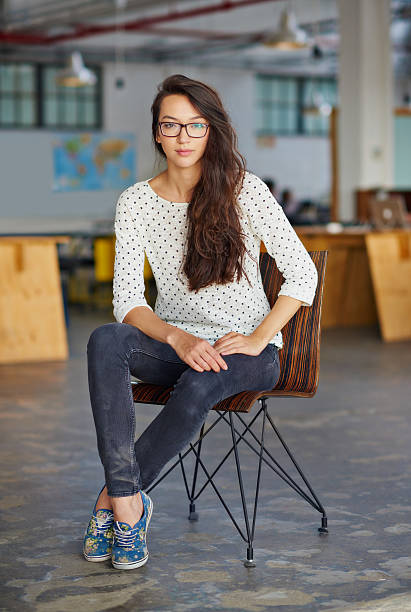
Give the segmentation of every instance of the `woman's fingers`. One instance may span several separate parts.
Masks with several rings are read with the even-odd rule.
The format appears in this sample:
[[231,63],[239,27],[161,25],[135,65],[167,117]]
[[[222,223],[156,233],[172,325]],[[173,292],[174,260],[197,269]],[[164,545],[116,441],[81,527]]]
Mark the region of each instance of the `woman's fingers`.
[[[218,350],[213,347],[207,340],[201,340],[190,334],[186,334],[183,338],[183,342],[180,350],[177,350],[181,347],[176,347],[177,354],[192,368],[199,372],[214,370],[216,372],[220,372],[220,369],[228,370],[228,366],[220,354]],[[231,336],[235,332],[230,332]]]
[[237,332],[229,332],[217,340],[213,345],[215,349],[219,351],[224,350],[227,346],[231,346],[233,341],[238,341],[238,337],[239,338],[243,339],[245,337]]
[[228,367],[226,363],[223,358],[222,356],[221,358],[220,352],[210,345],[208,348],[208,351],[214,359],[219,365],[221,367],[226,370]]
[[225,361],[215,349],[210,345],[205,347],[201,353],[202,354],[192,355],[191,359],[196,366],[198,366],[194,368],[198,371],[210,371],[211,369],[218,373],[222,369],[226,370],[228,367]]
[[219,353],[219,352],[214,349],[210,346],[206,354],[208,363],[210,364],[214,371],[219,372],[221,368],[225,370],[229,368],[226,363]]
[[238,341],[231,341],[226,343],[225,343],[219,347],[219,349],[220,353],[224,353],[226,352],[234,349],[239,351],[242,347]]
[[204,369],[208,371],[211,369],[211,364],[209,364],[207,360],[201,355],[200,355],[195,358],[196,363],[202,367]]
[[201,366],[193,360],[195,359],[190,359],[186,361],[190,367],[199,372],[203,372],[204,371],[204,367]]

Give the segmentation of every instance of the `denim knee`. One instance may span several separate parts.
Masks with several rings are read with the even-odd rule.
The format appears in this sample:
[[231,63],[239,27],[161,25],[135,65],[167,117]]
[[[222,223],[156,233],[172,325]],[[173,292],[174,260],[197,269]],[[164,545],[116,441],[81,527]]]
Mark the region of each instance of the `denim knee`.
[[181,407],[187,417],[196,419],[199,415],[203,415],[220,400],[223,394],[223,382],[216,372],[206,372],[200,373],[189,367],[181,376],[171,394],[172,395],[179,394],[183,394],[187,400],[183,402]]
[[139,345],[139,335],[140,331],[135,327],[122,323],[115,322],[98,326],[91,334],[87,346],[87,354],[90,359],[93,355],[101,357],[115,356],[123,358],[128,356],[131,350]]
[[102,325],[96,328],[91,334],[88,341],[87,346],[87,353],[94,351],[99,351],[104,350],[110,346],[113,346],[113,342],[116,342],[116,327],[123,324],[115,322]]

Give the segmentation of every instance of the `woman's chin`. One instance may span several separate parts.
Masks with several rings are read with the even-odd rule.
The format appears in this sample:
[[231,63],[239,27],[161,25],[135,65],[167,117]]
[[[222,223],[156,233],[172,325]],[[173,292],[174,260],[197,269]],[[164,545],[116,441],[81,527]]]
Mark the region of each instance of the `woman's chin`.
[[193,156],[185,157],[180,157],[180,156],[176,158],[174,156],[171,160],[169,157],[168,161],[170,164],[170,160],[176,167],[183,168],[187,168],[195,166],[198,162],[199,160],[198,158]]

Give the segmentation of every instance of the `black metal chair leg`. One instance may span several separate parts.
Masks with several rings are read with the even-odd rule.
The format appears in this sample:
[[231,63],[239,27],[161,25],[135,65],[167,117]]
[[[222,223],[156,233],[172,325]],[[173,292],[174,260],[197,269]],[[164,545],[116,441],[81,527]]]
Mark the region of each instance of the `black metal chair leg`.
[[194,502],[195,496],[195,491],[197,480],[201,449],[203,439],[205,424],[203,424],[200,431],[198,441],[198,450],[196,454],[195,452],[196,457],[193,476],[192,484],[191,489],[191,494],[188,485],[187,478],[185,470],[181,453],[179,455],[179,460],[182,471],[184,483],[189,501],[189,511],[188,520],[193,521],[198,521],[199,516],[196,511],[196,507]]
[[328,534],[328,520],[326,515],[324,514],[321,520],[321,527],[318,528],[318,532],[321,534]]
[[245,496],[242,476],[237,445],[236,435],[234,430],[232,413],[230,411],[229,416],[232,438],[238,479],[243,510],[245,524],[247,536],[247,548],[246,559],[244,562],[245,567],[252,568],[256,566],[253,557],[253,533],[250,527],[248,513]]
[[254,505],[254,506],[251,535],[253,540],[254,538],[256,522],[257,508],[260,486],[261,472],[263,456],[264,448],[264,435],[266,420],[267,412],[267,408],[266,401],[264,398],[261,403],[263,410],[262,428],[261,433],[259,458],[257,476]]
[[291,451],[278,430],[269,414],[267,412],[267,417],[270,423],[280,442],[294,465],[311,494],[317,505],[317,509],[322,513],[321,527],[318,528],[318,532],[321,534],[328,534],[327,517],[325,510],[299,465],[296,460]]
[[196,510],[195,504],[193,500],[194,500],[195,496],[195,491],[197,480],[199,461],[203,439],[203,436],[205,424],[201,428],[199,436],[200,440],[198,446],[198,451],[196,455],[196,459],[195,464],[192,485],[191,494],[190,499],[188,520],[192,521],[198,521],[199,516]]

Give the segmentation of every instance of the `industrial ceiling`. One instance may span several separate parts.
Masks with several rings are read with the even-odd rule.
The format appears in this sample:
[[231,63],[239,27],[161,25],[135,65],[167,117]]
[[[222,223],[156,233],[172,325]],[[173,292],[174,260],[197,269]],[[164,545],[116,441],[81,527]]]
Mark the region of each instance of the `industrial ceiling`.
[[[174,2],[157,0],[0,0],[0,60],[36,60],[48,62],[65,59],[73,51],[81,51],[86,62],[95,63],[115,61],[141,63],[171,63],[235,69],[247,69],[274,74],[333,75],[338,74],[338,58],[339,36],[337,0],[217,0],[213,1],[195,0]],[[411,0],[393,0],[391,4],[392,20],[391,30],[394,68],[396,74],[411,75]],[[305,31],[310,41],[310,46],[301,50],[285,52],[265,46],[264,42],[276,28],[283,10],[292,7],[300,28]]]

